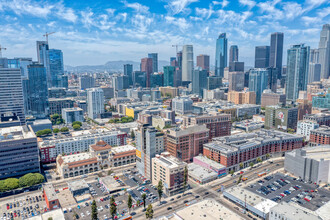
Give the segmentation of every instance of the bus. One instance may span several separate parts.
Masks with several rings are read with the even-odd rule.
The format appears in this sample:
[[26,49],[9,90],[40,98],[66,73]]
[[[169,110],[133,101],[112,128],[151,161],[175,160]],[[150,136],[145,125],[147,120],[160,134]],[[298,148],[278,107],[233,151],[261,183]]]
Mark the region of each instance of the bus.
[[262,172],[258,173],[258,176],[261,177],[267,174],[266,172]]

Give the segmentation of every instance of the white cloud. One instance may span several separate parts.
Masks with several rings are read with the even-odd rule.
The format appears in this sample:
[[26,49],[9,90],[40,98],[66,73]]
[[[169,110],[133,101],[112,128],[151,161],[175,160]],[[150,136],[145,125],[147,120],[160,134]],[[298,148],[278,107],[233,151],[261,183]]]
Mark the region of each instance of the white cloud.
[[178,26],[181,31],[184,32],[188,29],[190,25],[186,20],[185,18],[175,18],[171,16],[166,16],[165,19],[167,23],[172,24]]
[[256,4],[256,2],[252,0],[239,0],[239,2],[241,5],[248,6],[249,9],[252,9]]
[[285,17],[288,19],[293,19],[303,14],[304,11],[303,10],[300,4],[299,4],[295,2],[286,2],[288,3],[284,3],[283,9]]
[[306,7],[305,10],[308,11],[312,10],[312,9],[316,8],[325,3],[329,3],[329,0],[306,0],[305,3]]
[[105,10],[107,11],[107,13],[111,16],[113,16],[116,10],[117,9],[109,8]]
[[186,7],[192,3],[197,2],[199,1],[197,0],[168,0],[168,5],[164,7],[166,7],[173,15],[178,14],[186,10]]
[[69,8],[66,8],[62,5],[60,5],[57,12],[58,17],[66,20],[70,22],[76,22],[77,18],[78,18],[73,9]]
[[149,7],[148,7],[136,2],[137,3],[128,3],[127,1],[123,1],[123,2],[126,7],[134,9],[136,12],[141,13],[148,13],[149,9]]
[[94,14],[91,9],[86,10],[88,11],[83,11],[81,12],[82,22],[85,25],[83,26],[89,29],[93,24],[93,19],[92,17]]
[[18,15],[22,15],[26,14],[35,16],[36,17],[45,17],[51,13],[51,10],[55,7],[52,5],[50,5],[46,3],[45,4],[41,4],[36,2],[34,2],[27,0],[18,0],[6,1],[6,0],[0,2],[0,10],[3,11],[9,10],[13,12]]
[[213,1],[211,2],[215,5],[221,5],[223,9],[224,8],[227,6],[229,5],[227,4],[231,3],[227,0],[223,0],[221,1]]
[[214,12],[214,11],[210,5],[210,8],[209,9],[203,8],[198,8],[198,7],[195,9],[197,17],[198,16],[200,16],[204,18],[209,19],[211,17]]

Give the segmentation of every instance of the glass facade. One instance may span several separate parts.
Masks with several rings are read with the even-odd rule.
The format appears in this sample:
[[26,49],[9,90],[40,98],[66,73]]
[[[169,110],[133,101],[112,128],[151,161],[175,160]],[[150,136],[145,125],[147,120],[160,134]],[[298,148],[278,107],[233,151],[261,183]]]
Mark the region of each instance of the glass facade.
[[54,87],[62,87],[60,86],[64,83],[61,82],[62,78],[63,77],[61,77],[64,73],[63,54],[61,50],[55,49],[50,49],[49,52],[49,63],[51,78],[51,86]]
[[164,86],[174,86],[174,81],[175,67],[173,66],[165,66],[163,67],[164,73]]
[[207,86],[207,70],[204,69],[204,70],[200,68],[196,68],[193,73],[192,88],[192,92],[201,96],[203,95],[203,88],[204,90]]
[[215,67],[215,76],[219,76],[223,78],[224,76],[224,68],[227,67],[227,42],[226,33],[221,33],[223,34],[220,34],[216,42]]
[[254,68],[256,69],[251,69],[249,73],[249,91],[254,91],[256,94],[256,104],[260,104],[261,102],[261,94],[262,94],[264,90],[268,88],[268,80],[269,70],[268,70],[264,68]]

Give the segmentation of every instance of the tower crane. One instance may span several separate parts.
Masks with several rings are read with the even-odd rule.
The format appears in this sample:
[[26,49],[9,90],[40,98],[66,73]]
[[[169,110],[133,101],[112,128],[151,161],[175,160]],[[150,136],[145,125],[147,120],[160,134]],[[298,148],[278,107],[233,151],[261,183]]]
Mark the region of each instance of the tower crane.
[[180,45],[176,44],[177,45],[173,45],[171,46],[176,48],[176,53],[178,53],[178,46],[182,46],[184,45]]
[[57,32],[49,32],[51,33],[46,32],[43,36],[44,37],[46,37],[46,41],[48,44],[48,36]]
[[0,45],[0,58],[2,58],[2,50],[7,50],[7,48],[5,48]]

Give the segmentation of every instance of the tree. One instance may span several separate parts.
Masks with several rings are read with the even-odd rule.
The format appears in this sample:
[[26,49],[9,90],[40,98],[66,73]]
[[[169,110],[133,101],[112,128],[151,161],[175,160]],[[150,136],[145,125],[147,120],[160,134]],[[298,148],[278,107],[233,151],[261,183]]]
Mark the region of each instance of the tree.
[[70,130],[66,127],[64,127],[59,130],[62,132],[68,132]]
[[232,175],[234,174],[234,170],[232,170],[228,173]]
[[153,205],[149,204],[147,209],[146,212],[146,218],[148,219],[152,219],[153,217],[154,212],[152,208],[152,206]]
[[20,178],[19,179],[19,183],[20,187],[32,186],[44,182],[45,179],[44,176],[38,173],[30,173],[25,175]]
[[48,220],[53,220],[53,218],[51,217],[49,217]]
[[133,130],[132,130],[130,135],[132,139],[135,139],[135,134]]
[[268,152],[266,155],[267,160],[269,157],[270,159],[270,154]]
[[77,125],[82,126],[82,122],[78,121],[74,121],[72,124],[72,126]]
[[91,219],[93,220],[97,220],[98,218],[97,207],[96,202],[94,199],[91,206]]
[[249,165],[251,168],[255,165],[254,164],[253,162],[250,162]]
[[146,203],[146,194],[144,193],[143,192],[142,197],[144,207],[145,209]]
[[61,131],[57,128],[55,128],[54,130],[53,128],[53,133],[59,133]]
[[110,214],[112,217],[113,220],[114,218],[115,214],[116,216],[117,210],[115,202],[114,196],[112,196],[110,200]]
[[243,163],[240,163],[239,165],[241,170],[244,166]]
[[161,198],[163,194],[163,184],[161,180],[160,180],[157,186],[157,191],[159,196],[159,200],[161,203]]
[[239,179],[237,183],[238,185],[240,183],[242,179],[242,174],[241,176],[240,174]]
[[183,193],[184,193],[187,183],[188,179],[188,171],[187,166],[185,166],[184,171],[183,187],[184,188]]
[[288,128],[287,131],[289,133],[294,134],[295,130],[290,128]]
[[19,187],[19,180],[16,178],[7,178],[9,179],[5,179],[3,184],[4,184],[5,191],[11,190],[15,189]]
[[41,130],[36,132],[36,136],[40,137],[39,136],[47,135],[52,133],[52,130],[50,129],[43,129],[45,130]]
[[262,162],[261,158],[257,158],[257,161],[258,163]]
[[82,127],[78,124],[74,124],[76,125],[73,125],[73,129],[76,130],[78,130]]
[[108,171],[108,175],[110,175],[114,172],[111,170],[110,170]]
[[132,197],[129,193],[128,198],[127,204],[129,211],[130,213],[130,209],[132,208]]
[[137,206],[140,206],[141,201],[139,200],[136,201]]

